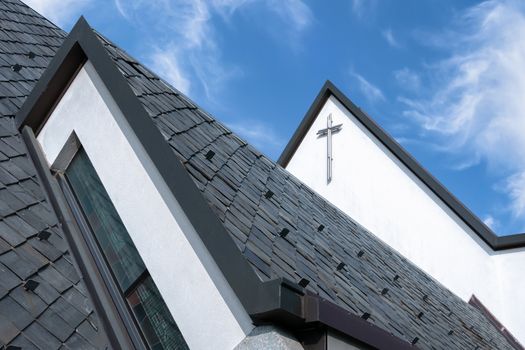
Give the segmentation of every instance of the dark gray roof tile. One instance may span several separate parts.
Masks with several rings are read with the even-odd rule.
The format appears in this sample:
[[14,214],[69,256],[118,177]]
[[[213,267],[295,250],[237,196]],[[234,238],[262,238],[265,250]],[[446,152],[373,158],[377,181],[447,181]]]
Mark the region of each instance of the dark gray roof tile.
[[66,257],[70,258],[67,254],[55,262],[54,263],[53,265],[62,275],[75,284],[79,282],[80,278],[77,273],[75,268],[74,267],[66,258]]
[[78,326],[77,331],[84,339],[96,339],[96,335],[97,329],[96,325],[92,323],[89,319],[86,319]]
[[94,311],[93,307],[90,302],[86,298],[84,294],[80,292],[77,288],[73,287],[66,291],[63,296],[64,299],[78,310],[86,315],[90,315]]
[[10,344],[10,346],[13,346],[21,348],[23,350],[38,350],[38,348],[33,344],[22,334],[19,334]]
[[[477,343],[482,348],[510,348],[508,343],[482,315],[436,282],[287,172],[237,137],[184,96],[144,68],[106,39],[100,39],[108,46],[108,51],[164,137],[169,143],[224,226],[262,280],[278,277],[286,277],[296,281],[308,280],[307,288],[359,316],[369,312],[368,321],[410,342],[417,337],[417,346],[424,349],[444,348],[466,349]],[[421,300],[426,293],[460,316],[456,321],[444,307],[435,307]],[[284,227],[290,232],[283,238],[278,235]],[[425,311],[424,321],[416,317],[419,311]],[[455,336],[447,335],[451,328],[463,330],[454,332]],[[269,189],[274,193],[270,198],[264,197]],[[337,270],[339,263],[345,263],[344,269]],[[400,276],[394,283],[392,279],[396,275]]]
[[72,327],[75,328],[84,320],[88,319],[87,315],[85,314],[75,307],[63,297],[61,297],[49,307],[54,311]]
[[28,241],[31,246],[41,254],[46,257],[48,261],[53,262],[57,260],[58,258],[62,256],[63,252],[56,248],[56,246],[49,242],[52,240],[51,236],[55,234],[51,230],[47,230],[52,235],[46,240],[41,240],[35,237],[32,238]]
[[[3,221],[0,221],[0,237],[2,238],[13,247],[19,246],[21,244],[25,241],[25,238],[19,233],[14,230]],[[2,202],[0,202],[0,214],[2,211]]]
[[39,283],[38,287],[35,289],[34,293],[38,295],[47,305],[51,304],[56,300],[58,299],[60,295],[55,288],[52,287],[45,279],[38,275],[32,277],[32,280],[33,279]]
[[20,257],[28,261],[38,269],[39,269],[45,266],[49,263],[49,260],[32,247],[33,246],[26,242],[22,245],[16,250]]
[[11,290],[12,289],[21,283],[21,281],[11,270],[7,268],[7,266],[0,263],[0,286],[7,290]]
[[28,325],[33,322],[34,318],[30,313],[14,300],[9,296],[0,300],[0,315],[8,319],[20,330],[24,329]]
[[33,344],[41,350],[51,350],[58,349],[61,344],[60,340],[54,336],[37,322],[33,322],[29,327],[25,329],[23,333],[26,338],[30,340]]
[[55,312],[51,309],[47,309],[38,319],[39,324],[46,328],[47,330],[61,341],[63,342],[67,340],[75,330],[75,329],[70,326]]
[[47,306],[43,300],[37,295],[32,292],[26,291],[21,285],[10,292],[10,296],[27,311],[35,318],[39,316],[46,308]]
[[61,294],[71,287],[74,284],[59,272],[57,270],[53,264],[47,268],[39,272],[40,277],[44,278],[54,288]]
[[4,223],[8,225],[14,230],[25,238],[27,239],[27,238],[35,236],[39,231],[25,221],[17,215],[14,215],[7,217],[4,219]]
[[25,259],[16,251],[12,250],[0,256],[0,261],[3,265],[7,267],[13,272],[21,279],[24,280],[35,273],[38,269],[38,266],[32,262]]
[[19,334],[19,330],[12,321],[11,318],[6,317],[0,314],[0,344],[8,344]]
[[96,350],[96,348],[83,338],[80,334],[76,333],[69,338],[65,344],[66,348],[68,349],[77,350]]
[[0,238],[0,255],[10,250],[11,249],[11,245],[7,243],[4,239]]

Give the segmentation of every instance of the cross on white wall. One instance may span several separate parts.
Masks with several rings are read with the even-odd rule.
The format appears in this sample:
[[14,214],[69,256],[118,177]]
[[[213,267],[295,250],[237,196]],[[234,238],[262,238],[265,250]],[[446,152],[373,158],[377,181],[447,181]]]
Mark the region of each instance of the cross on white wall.
[[332,114],[329,114],[327,118],[327,128],[319,130],[317,133],[318,137],[327,136],[327,183],[330,183],[332,179],[332,163],[333,159],[332,152],[332,134],[340,131],[342,127],[342,124],[337,124],[339,125],[332,126]]

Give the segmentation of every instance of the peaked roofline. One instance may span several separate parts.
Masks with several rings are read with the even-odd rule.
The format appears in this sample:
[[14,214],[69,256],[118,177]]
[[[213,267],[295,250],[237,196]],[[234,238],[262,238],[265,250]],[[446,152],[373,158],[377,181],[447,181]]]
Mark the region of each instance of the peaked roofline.
[[333,96],[356,117],[359,122],[363,125],[389,150],[411,171],[428,187],[465,223],[493,250],[497,251],[525,247],[525,233],[502,236],[498,236],[473,213],[426,169],[370,117],[356,105],[329,80],[325,83],[277,161],[281,166],[286,167],[293,156],[319,113],[328,99]]
[[54,210],[65,219],[63,224],[67,226],[69,220],[73,220],[64,210],[66,204],[55,179],[51,175],[35,137],[78,72],[87,60],[91,62],[135,134],[202,241],[247,312],[256,324],[270,322],[297,331],[322,325],[338,331],[354,339],[379,349],[414,349],[411,344],[368,322],[337,305],[310,293],[294,282],[279,278],[263,282],[255,273],[206,201],[180,161],[151,120],[143,106],[85,19],[81,16],[15,117],[16,127],[21,130],[30,154],[41,176],[46,191],[50,196]]

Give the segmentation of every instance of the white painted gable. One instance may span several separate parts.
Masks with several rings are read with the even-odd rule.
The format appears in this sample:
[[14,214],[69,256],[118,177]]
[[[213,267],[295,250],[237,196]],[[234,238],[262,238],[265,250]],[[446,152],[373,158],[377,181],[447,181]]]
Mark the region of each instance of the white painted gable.
[[[521,342],[525,344],[525,278],[525,248],[495,252],[488,246],[442,201],[420,180],[332,95],[321,109],[286,167],[294,175],[452,291],[467,302],[474,293],[484,304]],[[326,128],[327,118],[331,113],[334,125],[342,124],[342,130],[332,136],[333,160],[333,174],[331,182],[327,184],[327,137],[318,137],[317,131]]]
[[49,164],[67,164],[67,160],[61,159],[65,145],[74,133],[84,148],[143,260],[173,316],[187,343],[191,349],[209,349],[211,343],[215,349],[231,349],[241,342],[253,328],[251,320],[209,253],[178,202],[169,189],[96,71],[93,65],[88,61],[74,79],[38,135],[37,139]]

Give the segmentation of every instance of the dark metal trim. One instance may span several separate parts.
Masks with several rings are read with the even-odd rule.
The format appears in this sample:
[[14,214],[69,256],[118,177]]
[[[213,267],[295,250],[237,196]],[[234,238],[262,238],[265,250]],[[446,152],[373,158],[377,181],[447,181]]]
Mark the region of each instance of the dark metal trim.
[[448,190],[385,131],[347,97],[329,80],[324,85],[282,153],[277,162],[283,167],[287,166],[320,111],[328,99],[333,96],[356,117],[359,122],[363,125],[412,172],[428,187],[463,221],[494,251],[525,247],[525,233],[503,236],[499,237],[488,227],[457,198]]
[[[261,281],[237,247],[217,216],[213,212],[197,188],[182,164],[151,120],[144,108],[86,21],[81,17],[29,96],[16,117],[16,125],[32,135],[32,130],[38,131],[52,111],[57,101],[50,104],[49,99],[58,98],[62,95],[78,70],[87,59],[91,62],[132,129],[170,190],[175,197],[221,271],[247,312],[257,324],[269,322],[291,329],[308,328],[312,327],[305,317],[311,319],[314,323],[323,322],[324,318],[317,320],[305,311],[305,290],[297,284],[281,278],[265,282]],[[332,319],[332,325],[344,329],[351,338],[359,336],[352,327],[337,326],[353,320],[352,316],[341,308],[332,303],[333,310],[339,310],[337,322]],[[388,333],[371,324],[368,327],[378,330],[373,334],[386,339],[393,339]],[[52,198],[58,196],[63,201],[60,189],[45,188]],[[62,215],[59,220],[72,220]],[[321,305],[331,304],[326,302]]]
[[[147,349],[142,334],[138,331],[137,326],[128,305],[124,298],[128,296],[122,293],[116,283],[112,272],[102,252],[90,226],[74,192],[65,176],[59,173],[56,177],[65,199],[74,218],[80,230],[82,236],[99,272],[102,281],[110,296],[121,321],[136,349]],[[135,288],[137,281],[142,280],[144,274],[148,274],[146,269],[137,280],[132,284]],[[93,279],[93,276],[88,277]]]
[[[112,347],[116,349],[133,349],[131,340],[126,329],[122,323],[112,302],[111,296],[105,286],[104,280],[100,274],[95,261],[84,240],[79,227],[65,199],[58,183],[51,173],[48,165],[32,130],[27,126],[22,129],[22,137],[26,146],[28,155],[35,167],[39,181],[42,185],[46,199],[51,205],[55,213],[63,231],[75,265],[83,279],[98,316],[103,324],[103,329]],[[81,260],[83,264],[76,263]]]
[[370,323],[358,316],[350,313],[348,311],[333,303],[323,299],[316,295],[309,294],[304,297],[305,309],[305,318],[306,322],[311,323],[317,322],[349,336],[353,339],[378,349],[401,350],[418,349],[409,343]]

